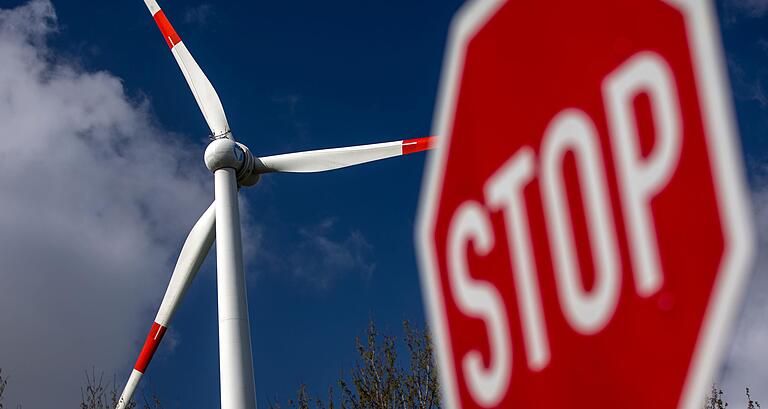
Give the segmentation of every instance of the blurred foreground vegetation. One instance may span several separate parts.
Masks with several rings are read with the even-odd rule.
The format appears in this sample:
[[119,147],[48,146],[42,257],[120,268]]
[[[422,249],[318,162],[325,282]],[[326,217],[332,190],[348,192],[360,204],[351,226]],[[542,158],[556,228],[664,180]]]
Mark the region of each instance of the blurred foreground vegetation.
[[[728,407],[728,403],[724,399],[724,392],[717,385],[713,384],[709,393],[706,399],[704,409],[725,409]],[[750,389],[748,386],[745,391],[747,399],[747,409],[757,409],[761,408],[760,404],[752,398]]]
[[[307,391],[307,385],[301,385],[298,389],[296,397],[287,401],[287,408],[296,409],[440,409],[440,394],[437,368],[433,361],[433,350],[430,332],[426,330],[414,329],[406,320],[403,324],[404,334],[400,351],[408,352],[405,360],[398,356],[398,338],[392,335],[379,333],[373,321],[370,321],[363,340],[359,336],[355,341],[357,354],[355,367],[340,376],[336,386],[329,387],[327,397],[311,396]],[[269,409],[283,409],[279,402],[270,403]]]

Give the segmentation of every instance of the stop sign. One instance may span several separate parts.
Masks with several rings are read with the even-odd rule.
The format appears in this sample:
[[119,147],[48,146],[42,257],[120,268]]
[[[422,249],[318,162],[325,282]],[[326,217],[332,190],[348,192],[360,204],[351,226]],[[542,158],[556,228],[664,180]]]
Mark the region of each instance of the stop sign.
[[626,407],[700,407],[717,364],[751,259],[753,243],[747,195],[713,6],[704,0],[542,1],[484,0],[468,3],[454,19],[435,121],[435,134],[443,137],[429,162],[420,210],[418,239],[423,285],[437,347],[445,406],[453,408]]

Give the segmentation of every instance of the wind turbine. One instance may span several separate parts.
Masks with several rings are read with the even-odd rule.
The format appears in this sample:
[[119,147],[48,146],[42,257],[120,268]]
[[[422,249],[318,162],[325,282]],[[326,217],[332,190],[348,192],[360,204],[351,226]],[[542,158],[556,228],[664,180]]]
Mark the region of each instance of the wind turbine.
[[216,238],[217,242],[217,275],[221,403],[221,409],[256,409],[256,404],[252,357],[237,194],[239,188],[257,184],[261,174],[273,172],[305,173],[331,170],[430,149],[435,137],[428,137],[365,145],[290,153],[256,158],[246,146],[235,141],[217,93],[155,0],[144,0],[179,66],[212,133],[211,142],[205,150],[204,159],[207,168],[214,174],[215,200],[195,224],[184,243],[156,317],[118,403],[116,409],[124,409],[130,401],[185,293]]

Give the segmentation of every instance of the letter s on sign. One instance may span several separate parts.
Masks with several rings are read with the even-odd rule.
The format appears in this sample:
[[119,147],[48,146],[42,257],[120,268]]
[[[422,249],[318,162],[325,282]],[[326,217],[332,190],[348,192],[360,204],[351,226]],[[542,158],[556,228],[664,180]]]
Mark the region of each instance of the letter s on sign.
[[489,363],[488,367],[484,366],[482,353],[477,350],[468,351],[462,360],[462,368],[467,377],[466,382],[473,399],[479,404],[486,407],[496,406],[504,396],[510,380],[512,369],[511,339],[505,307],[501,296],[496,288],[490,283],[473,279],[470,274],[467,256],[470,241],[474,251],[481,256],[487,255],[494,246],[493,228],[487,213],[481,204],[475,201],[467,201],[458,207],[451,221],[448,233],[448,268],[450,276],[450,289],[459,309],[466,315],[483,321],[487,329],[490,349]]

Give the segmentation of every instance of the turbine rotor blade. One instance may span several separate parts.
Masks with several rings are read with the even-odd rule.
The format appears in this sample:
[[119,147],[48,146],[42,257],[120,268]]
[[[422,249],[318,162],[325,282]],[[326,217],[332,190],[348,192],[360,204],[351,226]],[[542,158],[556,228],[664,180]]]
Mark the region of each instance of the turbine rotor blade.
[[413,153],[431,149],[435,142],[435,136],[374,144],[290,153],[257,158],[253,172],[260,173],[278,172],[297,173],[306,173],[327,171],[379,160]]
[[220,99],[211,83],[193,57],[155,0],[144,0],[158,27],[177,62],[211,131],[213,136],[225,136],[230,130]]
[[215,207],[213,203],[204,213],[192,228],[182,248],[167,289],[157,314],[127,383],[122,393],[116,409],[124,409],[130,401],[136,389],[141,378],[145,372],[183,297],[209,251],[215,238]]

